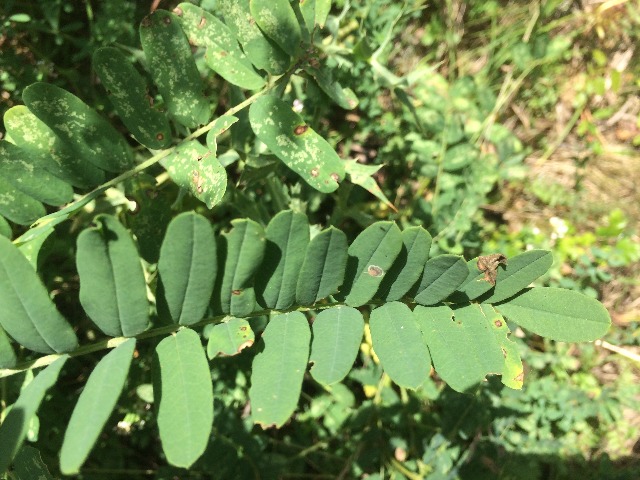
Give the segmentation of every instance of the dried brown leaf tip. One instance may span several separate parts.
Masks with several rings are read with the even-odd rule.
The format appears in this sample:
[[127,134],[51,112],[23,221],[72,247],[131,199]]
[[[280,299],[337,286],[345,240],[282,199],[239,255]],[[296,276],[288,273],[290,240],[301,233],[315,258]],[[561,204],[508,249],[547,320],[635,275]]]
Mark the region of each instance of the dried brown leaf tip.
[[501,264],[505,266],[507,265],[507,259],[505,255],[498,253],[485,256],[480,256],[478,259],[477,266],[478,270],[484,273],[484,279],[492,285],[495,286],[498,272],[497,270],[499,265]]

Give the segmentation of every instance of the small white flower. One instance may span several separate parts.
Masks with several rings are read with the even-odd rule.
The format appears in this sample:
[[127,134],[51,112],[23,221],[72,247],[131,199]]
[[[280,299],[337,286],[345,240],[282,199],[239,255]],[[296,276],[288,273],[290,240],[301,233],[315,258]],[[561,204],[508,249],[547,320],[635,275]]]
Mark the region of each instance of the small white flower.
[[553,238],[563,238],[567,232],[568,232],[569,228],[564,220],[558,217],[553,216],[548,220],[552,227],[554,232],[551,236]]
[[299,113],[303,110],[304,106],[303,102],[298,99],[295,99],[293,103],[293,110],[298,113]]

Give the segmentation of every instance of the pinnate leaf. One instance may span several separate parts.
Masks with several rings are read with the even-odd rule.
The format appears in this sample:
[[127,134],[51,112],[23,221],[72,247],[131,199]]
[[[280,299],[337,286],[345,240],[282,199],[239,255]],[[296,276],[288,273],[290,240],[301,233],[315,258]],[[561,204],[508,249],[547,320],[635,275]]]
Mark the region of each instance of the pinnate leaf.
[[136,339],[131,338],[122,343],[100,360],[90,375],[74,409],[66,429],[63,443],[60,453],[60,469],[66,475],[77,473],[89,454],[111,414],[121,393],[127,378],[136,343]]

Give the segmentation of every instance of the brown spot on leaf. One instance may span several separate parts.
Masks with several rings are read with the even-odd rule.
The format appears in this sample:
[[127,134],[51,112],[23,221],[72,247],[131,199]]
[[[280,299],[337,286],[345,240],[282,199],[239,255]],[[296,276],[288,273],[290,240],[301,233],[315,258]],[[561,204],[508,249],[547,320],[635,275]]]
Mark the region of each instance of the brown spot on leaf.
[[384,275],[384,271],[378,266],[374,265],[369,265],[367,269],[367,272],[370,276],[375,277],[380,277]]
[[313,168],[310,173],[313,178],[318,177],[319,173],[319,168],[315,167],[317,168]]
[[494,324],[497,328],[501,328],[503,324],[501,320],[498,319],[494,321]]
[[295,127],[294,132],[295,135],[300,135],[307,131],[309,127],[306,125],[299,125]]
[[156,139],[160,141],[164,140],[164,134],[162,133],[157,133],[156,135]]
[[204,16],[202,17],[201,18],[197,28],[200,29],[204,28],[205,24],[206,24],[206,20]]
[[224,57],[223,58],[227,56],[228,55],[226,51],[222,50],[219,53],[220,57]]
[[339,182],[340,180],[340,178],[338,174],[337,173],[333,173],[330,175],[332,179],[336,182]]
[[239,353],[244,349],[250,347],[254,344],[254,341],[252,340],[246,340],[248,341],[244,342],[238,346],[237,351],[237,353]]
[[507,259],[505,255],[498,253],[485,256],[480,256],[478,259],[477,266],[478,270],[484,273],[484,280],[495,286],[498,272],[497,270],[499,265],[507,266]]
[[235,295],[239,295],[243,292],[242,291],[241,289],[236,289],[232,291],[232,294]]
[[240,328],[241,331],[246,331],[247,329],[247,327],[245,326],[243,326],[241,327]]
[[172,21],[170,17],[168,16],[163,19],[163,22],[167,25],[171,24]]
[[524,379],[524,372],[519,373],[514,379],[516,381],[520,383],[522,383]]

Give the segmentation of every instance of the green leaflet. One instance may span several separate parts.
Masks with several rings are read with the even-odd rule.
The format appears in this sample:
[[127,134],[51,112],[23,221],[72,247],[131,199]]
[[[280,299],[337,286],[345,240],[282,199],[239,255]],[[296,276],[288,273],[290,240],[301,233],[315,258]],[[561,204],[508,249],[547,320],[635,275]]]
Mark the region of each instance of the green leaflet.
[[316,235],[309,243],[301,269],[296,290],[296,300],[301,305],[311,305],[324,298],[337,292],[344,279],[347,257],[348,242],[345,234],[340,230],[334,227],[330,227]]
[[257,272],[255,280],[255,289],[259,303],[266,308],[281,310],[289,308],[295,301],[298,279],[310,236],[308,220],[306,215],[289,210],[278,213],[269,223],[265,232],[266,242],[263,262]]
[[20,251],[6,237],[0,237],[0,324],[5,331],[20,344],[33,351],[42,353],[67,352],[73,350],[77,347],[77,339],[72,328],[56,309],[46,290],[32,266]]
[[313,321],[313,337],[309,362],[313,364],[310,373],[315,380],[325,385],[331,385],[344,379],[351,369],[357,356],[362,339],[364,328],[364,321],[360,312],[355,308],[344,306],[338,306],[320,312]]
[[252,128],[259,140],[266,144],[272,152],[290,168],[300,175],[307,183],[317,190],[326,193],[334,192],[338,187],[338,183],[345,177],[345,167],[343,162],[329,143],[308,126],[299,115],[292,110],[290,105],[273,96],[263,96],[251,105],[249,112],[249,117]]
[[498,268],[498,274],[496,280],[496,284],[490,296],[481,300],[485,303],[497,303],[506,299],[516,294],[528,286],[535,280],[546,272],[551,266],[553,262],[553,258],[551,252],[544,250],[530,250],[507,260],[507,264],[505,268]]
[[259,69],[264,70],[274,75],[280,75],[284,73],[290,64],[290,57],[274,42],[265,36],[250,14],[250,0],[220,0],[218,4],[225,19],[225,23],[231,30],[239,42],[250,61]]
[[397,385],[414,390],[421,386],[429,376],[431,362],[430,355],[413,313],[406,304],[398,302],[391,302],[375,309],[371,313],[369,323],[373,348],[381,363],[384,370]]
[[222,200],[227,187],[227,173],[213,153],[205,147],[197,140],[192,140],[181,144],[169,155],[160,161],[161,165],[166,169],[174,182],[182,188],[189,190],[194,196],[206,204],[208,208],[212,208]]
[[444,305],[428,307],[418,306],[413,311],[429,348],[434,367],[439,376],[452,388],[459,392],[467,391],[483,380],[489,374],[502,374],[504,361],[500,346],[495,336],[478,306],[473,303],[454,309]]
[[462,257],[447,254],[437,256],[431,259],[425,264],[422,278],[415,297],[416,302],[423,305],[433,305],[445,299],[455,291],[466,279],[468,275],[468,268],[466,263]]
[[120,50],[110,47],[104,47],[96,50],[93,55],[93,67],[105,88],[114,107],[119,116],[138,142],[152,149],[160,149],[168,147],[171,142],[171,131],[167,117],[162,113],[151,107],[147,84],[141,75]]
[[11,183],[13,187],[40,202],[55,206],[59,206],[72,200],[74,191],[70,185],[47,171],[39,164],[31,159],[27,153],[16,146],[3,140],[0,144],[0,171],[3,177]]
[[11,368],[15,366],[17,359],[9,338],[4,330],[5,329],[0,328],[0,368]]
[[316,0],[300,0],[299,3],[300,12],[304,21],[306,28],[309,33],[313,32],[315,26]]
[[135,336],[146,330],[148,323],[148,306],[145,278],[135,244],[128,232],[116,218],[105,213],[95,217],[94,222],[98,226],[86,229],[78,236],[76,260],[80,283],[80,302],[88,315],[105,334],[112,336]]
[[65,432],[64,439],[60,452],[60,469],[64,475],[77,474],[89,454],[111,414],[121,393],[128,375],[129,369],[136,344],[136,340],[132,338],[125,341],[101,359],[90,375],[73,411]]
[[243,319],[233,317],[215,326],[210,330],[207,348],[207,356],[211,359],[219,355],[228,356],[232,356],[238,354],[245,348],[252,346],[255,339],[255,335],[248,321]]
[[44,123],[23,105],[10,108],[4,115],[4,124],[8,134],[21,150],[25,152],[33,163],[38,165],[65,181],[76,187],[82,188],[91,187],[103,183],[105,179],[104,171],[95,166],[85,158],[76,154],[73,149],[60,138]]
[[217,137],[221,135],[225,132],[235,123],[239,120],[237,117],[229,115],[223,115],[212,122],[211,128],[207,134],[206,141],[207,147],[212,151],[213,155],[217,155]]
[[36,449],[25,444],[16,455],[13,464],[13,472],[17,480],[28,480],[32,479],[43,480],[55,480],[48,470],[47,466],[43,461],[41,457],[40,452]]
[[223,270],[219,270],[212,303],[214,310],[224,313],[229,313],[234,316],[241,317],[249,315],[255,309],[255,293],[253,285],[253,277],[262,262],[265,246],[264,229],[257,223],[248,219],[232,220],[233,229],[229,232],[222,234],[218,239],[218,265],[223,266]]
[[169,225],[161,248],[158,268],[164,289],[164,293],[171,316],[174,321],[182,325],[190,325],[198,322],[203,318],[208,307],[216,276],[217,270],[216,244],[212,228],[208,220],[200,215],[190,212],[184,212],[176,217]]
[[494,333],[503,353],[504,361],[501,380],[503,384],[512,389],[521,389],[523,385],[524,375],[523,365],[517,345],[508,338],[510,331],[504,318],[491,306],[482,304],[478,306]]
[[264,86],[265,82],[263,78],[255,72],[251,63],[247,57],[242,51],[229,27],[213,15],[194,5],[186,2],[179,4],[174,11],[178,16],[182,27],[189,40],[190,44],[206,48],[205,57],[208,66],[231,84],[250,90],[256,90]]
[[15,223],[23,225],[28,225],[34,222],[39,218],[45,215],[46,211],[42,203],[27,195],[14,187],[12,183],[5,179],[0,173],[0,214]]
[[324,28],[326,21],[331,9],[331,0],[315,0],[316,4],[315,8],[315,12],[316,24],[323,28]]
[[384,276],[379,289],[375,296],[388,302],[399,300],[415,285],[423,271],[424,266],[427,261],[432,241],[430,234],[423,228],[419,226],[415,226],[406,229],[402,231],[402,240],[403,244],[400,252],[390,269],[387,275]]
[[50,128],[61,139],[69,146],[74,154],[83,158],[100,168],[109,172],[121,172],[133,167],[134,163],[132,152],[123,136],[118,133],[113,126],[76,96],[54,85],[39,82],[31,85],[23,91],[23,101],[30,111]]
[[4,217],[0,216],[0,236],[3,236],[7,238],[11,239],[12,235],[12,231],[11,227]]
[[187,39],[180,26],[180,22],[177,16],[170,12],[158,9],[144,18],[140,25],[140,38],[147,62],[148,69],[164,100],[169,114],[178,122],[188,128],[195,128],[209,121],[211,111],[208,98],[204,95],[204,85],[199,73]]
[[559,288],[543,287],[524,289],[523,292],[501,304],[497,304],[495,308],[510,320],[524,328],[538,335],[557,341],[572,342],[593,341],[604,335],[612,323],[608,312],[602,304],[596,300],[578,292]]
[[59,374],[69,356],[65,355],[56,360],[50,365],[39,373],[22,391],[18,399],[13,405],[0,427],[0,472],[6,472],[11,462],[20,449],[27,433],[31,419],[36,413],[42,401],[47,390],[55,384]]
[[402,236],[400,230],[394,222],[387,221],[374,223],[361,232],[348,249],[349,258],[348,259],[344,283],[337,298],[342,299],[350,306],[358,307],[372,299],[402,248]]
[[309,67],[306,70],[312,77],[323,92],[335,103],[342,108],[347,110],[351,110],[357,107],[359,102],[354,92],[349,88],[344,88],[336,81],[334,81],[330,72],[326,67],[320,69]]
[[191,329],[183,329],[161,341],[156,348],[154,362],[154,396],[157,409],[157,421],[163,449],[169,463],[177,467],[188,468],[203,454],[208,443],[213,421],[213,392],[211,376],[207,360],[198,334]]
[[44,243],[55,230],[52,228],[40,235],[25,242],[20,243],[16,243],[19,249],[32,266],[34,270],[38,271],[38,259],[40,251]]
[[384,165],[366,165],[359,163],[355,160],[347,160],[345,163],[345,170],[351,182],[362,187],[371,193],[388,207],[394,211],[396,211],[395,207],[388,199],[374,179],[372,175],[378,171]]
[[310,329],[306,318],[300,311],[273,316],[269,322],[262,336],[264,344],[264,350],[255,357],[252,365],[251,382],[251,387],[249,392],[253,421],[265,428],[272,426],[279,427],[285,423],[295,410],[301,390],[301,386],[309,355]]
[[262,31],[270,38],[284,51],[294,58],[301,53],[301,45],[302,37],[300,25],[297,20],[296,15],[288,0],[250,0],[250,11],[253,18]]
[[[480,273],[477,267],[478,258],[477,257],[467,262],[468,272],[467,277],[457,289],[454,293],[451,298],[456,303],[462,303],[474,300],[491,290],[494,286],[484,279],[484,273]],[[503,268],[500,266],[498,270],[499,271]]]

